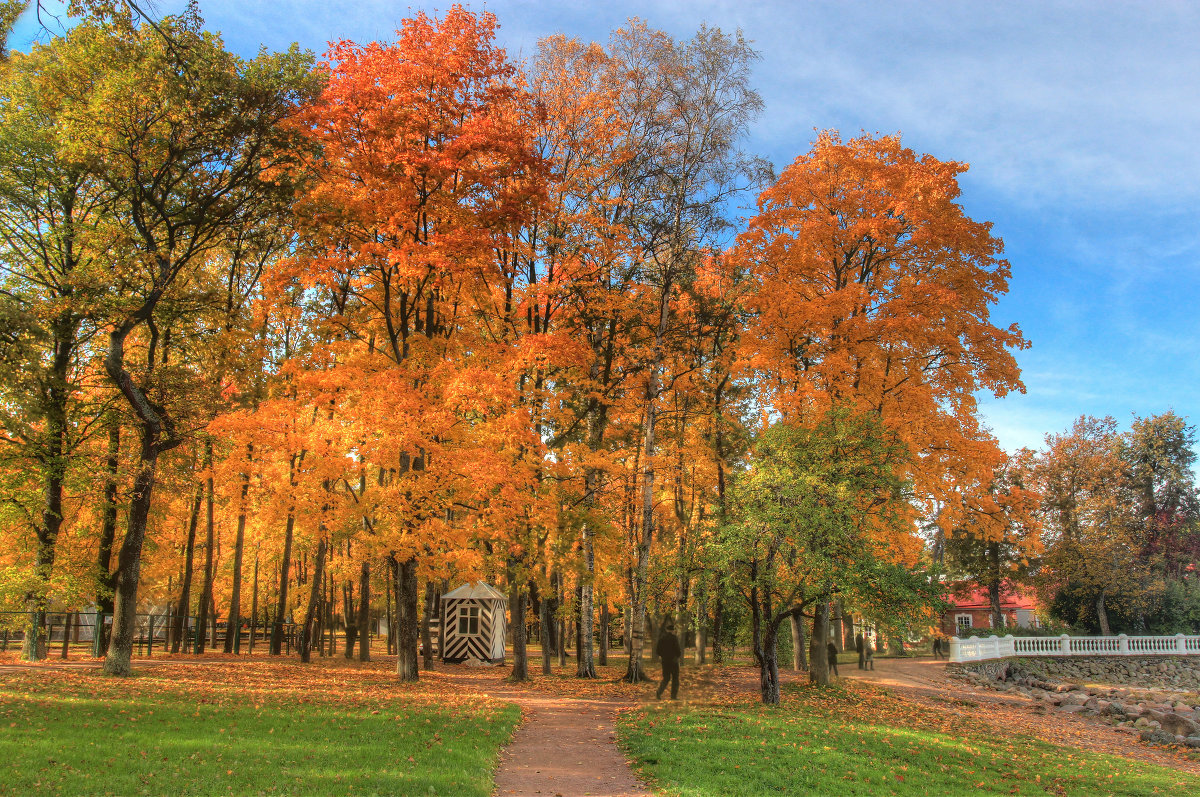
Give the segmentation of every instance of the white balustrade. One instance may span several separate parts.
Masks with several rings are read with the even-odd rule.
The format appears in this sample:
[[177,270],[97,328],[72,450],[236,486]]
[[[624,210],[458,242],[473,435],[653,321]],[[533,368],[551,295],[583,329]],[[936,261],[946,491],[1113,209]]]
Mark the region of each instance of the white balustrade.
[[1012,656],[1033,657],[1058,656],[1111,656],[1166,655],[1200,656],[1200,635],[1190,636],[1179,634],[1172,636],[1133,636],[1073,637],[1065,634],[1058,637],[1016,637],[1012,635],[986,637],[950,638],[949,662],[964,662],[988,660]]

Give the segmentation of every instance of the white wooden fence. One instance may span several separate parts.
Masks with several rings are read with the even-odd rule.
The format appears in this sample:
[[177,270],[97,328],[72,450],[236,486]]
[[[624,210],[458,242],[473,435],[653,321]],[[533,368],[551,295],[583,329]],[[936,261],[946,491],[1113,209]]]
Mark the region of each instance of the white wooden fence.
[[1188,636],[1181,634],[1170,636],[1138,636],[1074,637],[1065,634],[1058,637],[1017,637],[1011,636],[961,639],[955,636],[950,639],[949,662],[969,662],[1014,656],[1031,657],[1169,655],[1189,655],[1200,656],[1200,636]]

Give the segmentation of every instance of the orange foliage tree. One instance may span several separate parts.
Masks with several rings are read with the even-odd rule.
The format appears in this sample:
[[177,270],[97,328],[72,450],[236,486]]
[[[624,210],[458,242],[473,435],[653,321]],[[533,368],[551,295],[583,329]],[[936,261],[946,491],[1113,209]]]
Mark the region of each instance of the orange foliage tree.
[[[1002,242],[991,235],[989,224],[968,219],[958,203],[958,176],[967,166],[919,155],[902,146],[898,136],[865,136],[845,142],[827,131],[759,197],[759,210],[734,250],[752,283],[746,304],[753,317],[741,339],[741,368],[762,390],[763,412],[802,426],[818,422],[834,407],[878,415],[889,441],[901,445],[906,461],[900,474],[913,483],[918,500],[946,502],[962,484],[990,483],[992,469],[1001,457],[996,442],[979,427],[975,394],[984,389],[999,395],[1022,387],[1012,350],[1028,345],[1015,325],[1002,330],[991,323],[990,308],[1007,289],[1008,265],[1001,257]],[[891,549],[913,560],[920,542],[908,531]]]

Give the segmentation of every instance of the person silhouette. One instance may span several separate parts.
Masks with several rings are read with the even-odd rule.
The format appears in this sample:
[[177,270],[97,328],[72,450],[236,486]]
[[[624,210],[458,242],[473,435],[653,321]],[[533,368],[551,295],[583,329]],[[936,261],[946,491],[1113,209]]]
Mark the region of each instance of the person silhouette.
[[678,640],[675,635],[673,621],[669,619],[663,625],[655,650],[661,660],[662,678],[655,697],[660,700],[669,681],[671,686],[671,699],[677,699],[679,684],[679,662],[682,655]]
[[835,643],[831,641],[827,645],[827,661],[829,669],[832,675],[841,677],[838,671],[838,651]]

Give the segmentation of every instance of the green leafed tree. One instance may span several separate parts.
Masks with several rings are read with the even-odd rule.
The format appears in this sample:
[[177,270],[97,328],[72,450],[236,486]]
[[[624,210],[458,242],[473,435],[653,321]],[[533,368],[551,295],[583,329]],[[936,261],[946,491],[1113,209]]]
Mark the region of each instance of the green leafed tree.
[[183,307],[210,255],[235,233],[285,202],[290,188],[286,178],[298,153],[299,132],[290,122],[298,106],[316,93],[311,56],[294,49],[245,61],[225,50],[219,38],[202,30],[200,18],[191,12],[179,18],[166,18],[152,28],[123,23],[83,23],[35,52],[40,82],[58,98],[62,156],[81,166],[103,194],[102,218],[96,226],[105,232],[104,248],[93,255],[105,259],[104,296],[94,311],[106,334],[104,370],[133,416],[138,438],[138,455],[128,521],[117,564],[113,632],[105,668],[111,674],[129,673],[141,559],[160,454],[183,441],[172,407],[174,382],[160,377],[162,313]]
[[906,484],[898,475],[903,464],[904,448],[888,440],[874,414],[857,415],[837,408],[811,427],[777,422],[757,439],[749,468],[737,476],[730,491],[729,521],[724,528],[719,546],[729,578],[750,609],[754,652],[760,671],[762,702],[776,705],[780,698],[776,647],[780,625],[798,608],[813,613],[815,620],[812,640],[813,680],[826,685],[830,681],[825,662],[829,603],[838,593],[853,593],[862,603],[881,607],[911,591],[906,578],[898,578],[893,565],[901,564],[914,529]]

